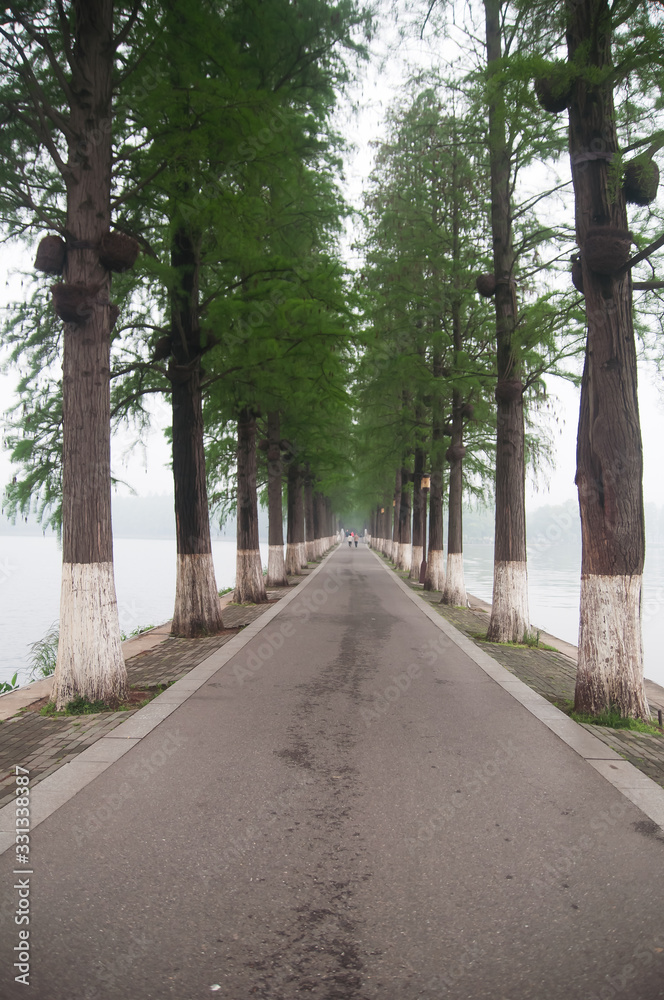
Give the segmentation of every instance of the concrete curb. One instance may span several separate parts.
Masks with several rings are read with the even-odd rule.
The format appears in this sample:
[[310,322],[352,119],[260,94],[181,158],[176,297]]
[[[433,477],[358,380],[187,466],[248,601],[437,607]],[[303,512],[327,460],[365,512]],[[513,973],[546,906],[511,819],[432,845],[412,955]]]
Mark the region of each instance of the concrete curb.
[[393,578],[399,587],[422,612],[431,621],[478,666],[527,710],[565,743],[660,827],[664,829],[664,789],[552,704],[506,669],[434,610],[400,579],[375,551],[370,550],[378,562]]
[[[122,756],[137,745],[239,652],[310,584],[325,565],[327,558],[336,550],[337,546],[328,551],[323,561],[296,586],[272,607],[165,691],[129,719],[98,740],[74,759],[43,779],[30,792],[30,832]],[[15,845],[16,829],[16,809],[12,802],[0,809],[0,855]]]

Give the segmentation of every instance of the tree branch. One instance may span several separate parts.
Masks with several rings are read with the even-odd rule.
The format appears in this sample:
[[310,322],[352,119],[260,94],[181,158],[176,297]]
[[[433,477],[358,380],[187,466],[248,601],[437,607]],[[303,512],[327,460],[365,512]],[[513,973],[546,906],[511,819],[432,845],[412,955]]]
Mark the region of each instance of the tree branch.
[[664,245],[664,234],[647,247],[632,257],[618,273],[619,274],[624,274]]
[[116,50],[125,42],[132,28],[136,22],[138,15],[142,5],[142,0],[135,0],[133,8],[127,19],[123,27],[113,39],[113,45]]
[[[68,81],[46,35],[38,33],[30,22],[21,13],[17,12],[17,6],[13,4],[9,6],[13,17],[24,29],[30,38],[37,43],[45,54],[52,69],[55,77],[62,90],[67,101],[71,106],[73,99],[73,94]],[[21,47],[21,56],[25,58]]]

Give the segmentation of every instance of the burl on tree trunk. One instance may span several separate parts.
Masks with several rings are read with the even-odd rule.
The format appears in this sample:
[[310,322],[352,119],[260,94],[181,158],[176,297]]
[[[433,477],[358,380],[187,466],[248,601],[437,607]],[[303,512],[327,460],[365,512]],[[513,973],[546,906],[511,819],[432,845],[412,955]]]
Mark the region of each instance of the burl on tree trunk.
[[620,715],[650,719],[644,686],[641,623],[641,591],[645,546],[642,482],[642,450],[637,395],[637,367],[632,312],[632,276],[606,253],[604,265],[589,266],[587,239],[591,226],[606,251],[616,248],[629,226],[623,191],[615,185],[612,162],[618,151],[613,100],[611,12],[606,0],[586,0],[568,4],[568,58],[591,71],[577,75],[570,105],[570,151],[575,198],[577,240],[580,247],[587,322],[587,345],[582,385],[577,447],[577,482],[582,530],[582,552],[579,650],[575,710],[595,714],[617,709]]

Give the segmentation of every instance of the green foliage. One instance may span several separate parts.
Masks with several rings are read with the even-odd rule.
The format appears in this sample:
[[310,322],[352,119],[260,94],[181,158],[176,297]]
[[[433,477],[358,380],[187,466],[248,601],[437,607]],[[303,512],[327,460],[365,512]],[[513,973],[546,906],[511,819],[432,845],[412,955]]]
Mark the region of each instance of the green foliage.
[[30,670],[31,680],[35,680],[53,675],[56,667],[59,637],[59,622],[54,622],[42,638],[32,643],[29,648]]
[[0,682],[0,694],[4,694],[16,690],[20,686],[17,681],[18,672],[15,673],[9,682]]
[[[148,399],[170,394],[167,359],[155,356],[156,343],[178,336],[171,324],[171,302],[184,277],[171,258],[174,231],[183,227],[194,239],[200,264],[200,349],[204,356],[203,390],[208,393],[221,382],[207,414],[214,439],[242,403],[270,391],[284,378],[279,366],[286,364],[289,381],[297,380],[297,364],[314,366],[311,382],[333,380],[328,359],[350,316],[334,244],[345,209],[336,182],[343,143],[330,122],[339,91],[351,79],[353,61],[364,56],[364,38],[371,33],[371,14],[352,0],[331,5],[325,0],[305,0],[296,6],[284,0],[266,0],[257,12],[236,0],[224,6],[176,1],[170,5],[139,5],[129,20],[118,10],[118,29],[125,39],[118,56],[114,118],[114,225],[140,239],[144,252],[132,273],[114,279],[113,292],[122,309],[113,337],[111,413],[115,423],[129,423],[139,436],[150,422]],[[7,443],[20,470],[7,493],[6,508],[13,517],[34,510],[43,523],[59,527],[61,418],[59,374],[59,325],[52,317],[45,278],[27,305],[10,313],[4,338],[24,372],[19,404],[10,419]],[[65,192],[57,170],[26,132],[24,120],[17,114],[2,134],[6,155],[0,170],[0,218],[11,235],[46,226],[62,233]],[[51,153],[62,146],[57,115],[66,115],[61,82],[52,68],[59,60],[68,74],[56,4],[24,9],[20,30],[29,33],[30,17],[36,17],[54,52],[52,65],[38,46],[33,70],[54,114],[45,118]],[[19,60],[0,45],[7,72],[0,98],[8,108],[16,96],[30,104]]]

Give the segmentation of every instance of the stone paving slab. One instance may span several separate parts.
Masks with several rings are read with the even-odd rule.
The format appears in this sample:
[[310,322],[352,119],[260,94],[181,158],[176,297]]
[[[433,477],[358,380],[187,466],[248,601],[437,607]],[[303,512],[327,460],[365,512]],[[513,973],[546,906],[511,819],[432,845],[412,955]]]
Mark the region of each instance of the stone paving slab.
[[[17,765],[29,769],[31,786],[75,759],[99,740],[130,719],[139,709],[90,715],[51,718],[20,708],[17,715],[0,722],[0,808],[14,799],[15,769]],[[168,635],[156,645],[126,660],[129,682],[132,687],[147,688],[170,685],[181,678],[272,607],[275,601],[289,592],[290,586],[268,590],[268,603],[239,605],[227,604],[222,613],[227,631],[220,635],[194,639],[179,638]],[[304,569],[300,578],[292,578],[288,581],[294,587],[309,571]]]
[[[440,605],[440,592],[425,592],[402,572],[397,572],[398,576],[435,610],[505,668],[546,699],[564,710],[574,699],[576,676],[576,662],[562,652],[533,648],[522,648],[480,641],[476,636],[487,632],[489,617],[485,610]],[[585,729],[658,784],[664,788],[664,733],[657,735],[628,730],[619,730],[588,724],[581,724]]]

